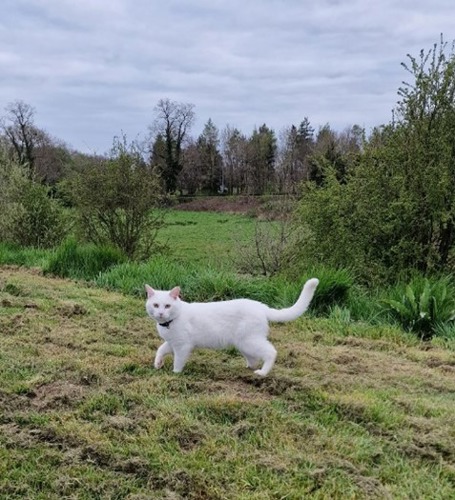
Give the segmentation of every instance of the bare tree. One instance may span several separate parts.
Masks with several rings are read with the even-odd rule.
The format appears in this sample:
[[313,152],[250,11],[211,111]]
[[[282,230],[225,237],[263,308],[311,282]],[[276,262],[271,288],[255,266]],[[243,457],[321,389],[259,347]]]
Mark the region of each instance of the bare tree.
[[198,190],[200,190],[203,183],[202,173],[199,167],[201,163],[201,159],[200,152],[195,142],[192,141],[185,147],[183,161],[183,167],[179,175],[178,180],[177,187],[181,192],[185,192],[189,195],[195,195]]
[[155,134],[155,138],[161,136],[165,143],[164,158],[164,162],[157,165],[162,168],[160,173],[165,183],[166,192],[175,192],[177,187],[177,179],[179,174],[183,167],[182,158],[182,150],[184,141],[194,121],[194,105],[187,103],[180,103],[166,99],[160,100],[155,108],[157,116],[152,126],[152,130]]
[[28,167],[29,175],[31,178],[34,174],[35,158],[35,149],[38,138],[38,131],[34,124],[34,116],[35,112],[34,108],[22,101],[16,101],[9,104],[5,107],[6,114],[2,119],[1,125],[4,133],[8,141],[19,164]]
[[22,101],[16,101],[7,105],[5,109],[6,114],[1,120],[1,127],[7,148],[10,152],[13,159],[27,170],[27,174],[30,179],[37,179],[48,184],[54,183],[62,177],[64,165],[68,162],[69,156],[68,150],[64,143],[53,138],[46,132],[35,125],[34,120],[35,111],[33,107]]
[[227,190],[228,194],[240,194],[244,186],[242,182],[242,172],[246,171],[247,163],[247,149],[248,143],[247,139],[237,128],[233,128],[227,125],[222,133],[222,151],[223,161],[222,184]]

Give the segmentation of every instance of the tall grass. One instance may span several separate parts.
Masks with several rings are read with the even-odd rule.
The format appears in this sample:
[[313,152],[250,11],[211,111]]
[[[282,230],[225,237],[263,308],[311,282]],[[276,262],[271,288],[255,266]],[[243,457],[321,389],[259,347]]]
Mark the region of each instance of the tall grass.
[[263,279],[242,277],[234,273],[207,267],[203,268],[199,265],[191,264],[185,265],[181,263],[172,261],[163,256],[158,256],[147,262],[143,263],[127,262],[116,266],[101,274],[95,279],[95,283],[99,286],[110,289],[118,290],[126,294],[140,296],[144,295],[144,287],[146,283],[157,289],[168,290],[175,286],[181,286],[184,300],[191,301],[209,301],[224,300],[242,297],[246,297],[271,304],[275,301],[278,293],[278,287],[273,281]]
[[[341,303],[348,292],[348,285],[347,276],[340,272],[331,273],[326,269],[324,273],[314,270],[306,276],[291,283],[283,278],[250,277],[210,267],[202,267],[198,264],[184,264],[171,261],[166,256],[158,256],[147,262],[143,263],[126,262],[113,267],[97,276],[94,281],[98,286],[112,290],[117,290],[129,295],[143,296],[145,283],[159,290],[168,290],[175,286],[181,286],[183,299],[189,302],[198,302],[226,300],[237,298],[247,298],[259,301],[275,308],[288,307],[295,303],[306,280],[312,277],[319,277],[320,283],[310,309],[317,313],[326,313],[331,306]],[[341,276],[346,279],[340,279],[338,290],[336,280]]]
[[73,239],[69,239],[55,250],[42,270],[46,273],[68,278],[78,279],[91,280],[107,269],[126,260],[126,258],[120,250],[106,246],[99,246],[92,244],[79,244]]
[[31,247],[18,247],[20,246],[4,243],[0,243],[0,265],[15,265],[27,267],[42,267],[46,265],[51,254],[51,251],[44,249],[39,249]]
[[310,269],[308,273],[319,279],[319,284],[312,304],[312,308],[322,314],[327,313],[331,307],[335,305],[340,306],[344,305],[348,300],[349,294],[354,282],[353,274],[347,269],[342,268],[336,269],[330,268],[323,266],[319,266]]

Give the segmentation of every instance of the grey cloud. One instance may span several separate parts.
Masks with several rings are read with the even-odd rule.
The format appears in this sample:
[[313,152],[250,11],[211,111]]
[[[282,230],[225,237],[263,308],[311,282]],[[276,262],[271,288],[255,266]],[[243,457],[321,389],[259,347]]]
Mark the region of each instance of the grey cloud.
[[195,104],[197,123],[193,133],[198,133],[210,116],[220,129],[229,123],[247,133],[264,122],[276,130],[300,122],[306,115],[315,128],[326,123],[340,129],[356,123],[368,128],[389,121],[399,85],[407,76],[400,64],[409,52],[414,55],[438,42],[441,31],[451,41],[454,8],[451,0],[422,1],[363,0],[310,2],[299,0],[256,0],[227,2],[219,0],[160,1],[92,0],[5,0],[0,21],[0,108],[17,99],[25,100],[37,108],[37,122],[54,135],[81,149],[108,150],[114,136],[122,130],[132,137],[145,132],[153,119],[153,109],[159,99],[164,97]]

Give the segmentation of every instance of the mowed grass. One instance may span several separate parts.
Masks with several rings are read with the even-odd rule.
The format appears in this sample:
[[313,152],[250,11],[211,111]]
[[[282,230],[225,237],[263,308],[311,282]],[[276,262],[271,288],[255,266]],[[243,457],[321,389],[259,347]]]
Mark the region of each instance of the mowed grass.
[[180,261],[219,267],[232,267],[239,245],[249,242],[253,243],[255,220],[245,215],[210,212],[198,212],[171,210],[166,214],[165,225],[160,231],[157,239],[159,243],[167,245],[168,249],[167,256]]
[[0,498],[59,499],[285,499],[410,498],[446,499],[455,497],[455,353],[432,346],[425,346],[391,328],[347,324],[339,327],[330,320],[304,317],[293,323],[272,327],[271,338],[279,353],[277,364],[267,379],[260,379],[244,367],[243,359],[233,350],[219,352],[203,351],[195,353],[182,374],[172,374],[170,359],[162,370],[153,370],[151,363],[159,341],[153,323],[145,316],[143,300],[68,281],[41,276],[37,271],[0,267]]

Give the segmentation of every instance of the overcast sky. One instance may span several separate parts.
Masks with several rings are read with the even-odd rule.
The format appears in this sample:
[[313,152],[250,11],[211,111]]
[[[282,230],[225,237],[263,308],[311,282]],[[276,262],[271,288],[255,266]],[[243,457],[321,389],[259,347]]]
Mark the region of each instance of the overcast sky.
[[114,136],[124,132],[130,140],[145,137],[154,117],[154,106],[163,98],[195,105],[196,122],[191,133],[196,137],[210,117],[220,130],[229,124],[248,134],[264,122],[278,133],[287,125],[298,125],[306,116],[316,130],[328,122],[337,131],[357,123],[370,131],[373,126],[389,123],[401,81],[410,79],[400,63],[407,61],[407,53],[417,57],[421,49],[429,50],[443,36],[450,44],[455,37],[455,0],[258,0],[2,0],[0,23],[0,117],[8,103],[21,100],[35,107],[35,124],[80,151],[103,153],[110,148]]

